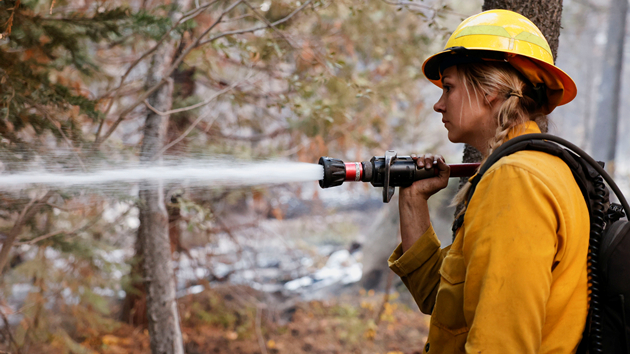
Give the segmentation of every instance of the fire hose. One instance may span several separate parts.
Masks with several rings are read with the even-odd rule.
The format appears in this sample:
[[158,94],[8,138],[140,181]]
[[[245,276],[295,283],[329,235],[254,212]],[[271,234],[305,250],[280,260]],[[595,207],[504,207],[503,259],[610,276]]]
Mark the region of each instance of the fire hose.
[[[320,187],[325,188],[338,186],[346,182],[369,182],[375,187],[383,187],[383,203],[389,203],[395,191],[395,187],[407,187],[419,180],[437,176],[439,172],[437,166],[431,169],[419,168],[411,156],[398,156],[395,151],[390,150],[385,152],[385,156],[373,156],[370,161],[356,162],[344,162],[339,159],[328,157],[320,157],[318,164],[323,165],[324,177],[319,182]],[[464,163],[462,164],[450,164],[450,178],[473,176],[479,167],[479,163]]]

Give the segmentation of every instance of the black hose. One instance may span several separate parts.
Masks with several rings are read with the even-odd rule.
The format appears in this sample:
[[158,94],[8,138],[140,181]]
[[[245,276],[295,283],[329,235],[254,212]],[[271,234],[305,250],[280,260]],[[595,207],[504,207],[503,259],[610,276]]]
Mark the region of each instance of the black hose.
[[590,314],[591,318],[590,325],[589,348],[589,354],[599,354],[603,353],[603,318],[601,304],[602,299],[601,276],[599,271],[598,258],[600,244],[605,224],[605,200],[606,194],[605,187],[602,176],[597,176],[593,184],[596,192],[596,196],[593,200],[593,209],[591,212],[591,221],[589,245],[588,268],[590,303]]

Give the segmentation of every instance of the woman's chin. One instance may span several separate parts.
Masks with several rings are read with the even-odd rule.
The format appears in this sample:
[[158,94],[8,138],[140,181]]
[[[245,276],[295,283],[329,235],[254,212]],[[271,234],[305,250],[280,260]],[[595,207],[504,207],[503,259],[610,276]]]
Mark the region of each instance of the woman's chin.
[[447,136],[450,142],[455,143],[463,143],[460,136],[459,136],[453,132],[449,130]]

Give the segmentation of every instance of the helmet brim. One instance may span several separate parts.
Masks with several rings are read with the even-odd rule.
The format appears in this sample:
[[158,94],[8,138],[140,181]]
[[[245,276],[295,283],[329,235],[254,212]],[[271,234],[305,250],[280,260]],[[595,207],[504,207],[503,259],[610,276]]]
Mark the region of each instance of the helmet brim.
[[[530,56],[485,48],[464,48],[468,51],[487,52],[494,52],[500,55],[504,54],[504,61],[510,63],[513,67],[524,75],[534,85],[541,83],[545,84],[548,90],[547,95],[549,99],[547,104],[543,108],[544,114],[549,114],[557,106],[563,105],[573,100],[577,94],[577,88],[572,78],[562,70],[554,65]],[[423,73],[427,79],[437,86],[442,88],[440,65],[447,55],[458,54],[453,49],[448,48],[431,56],[424,61],[422,68]],[[496,61],[496,55],[489,60]]]

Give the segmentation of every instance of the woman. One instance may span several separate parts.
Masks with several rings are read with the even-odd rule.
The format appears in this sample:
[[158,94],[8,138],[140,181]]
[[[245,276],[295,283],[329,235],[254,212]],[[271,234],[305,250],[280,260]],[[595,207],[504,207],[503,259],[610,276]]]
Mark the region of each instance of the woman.
[[[589,220],[587,205],[567,165],[558,158],[542,152],[521,151],[501,159],[484,174],[464,212],[464,220],[451,246],[442,249],[430,223],[427,201],[430,196],[447,185],[449,169],[440,156],[425,155],[417,159],[418,167],[433,168],[435,163],[441,172],[438,177],[420,181],[400,190],[399,204],[402,242],[390,257],[390,268],[401,277],[423,312],[432,315],[425,353],[574,353],[580,341],[587,316],[587,260]],[[570,77],[555,66],[546,40],[536,26],[523,16],[504,10],[493,10],[476,15],[464,21],[454,32],[443,51],[429,58],[423,66],[424,75],[444,91],[433,109],[441,114],[450,141],[471,144],[486,157],[506,140],[523,134],[538,133],[547,123],[546,115],[556,107],[575,98],[576,88]],[[467,200],[467,186],[456,197],[456,201]]]

